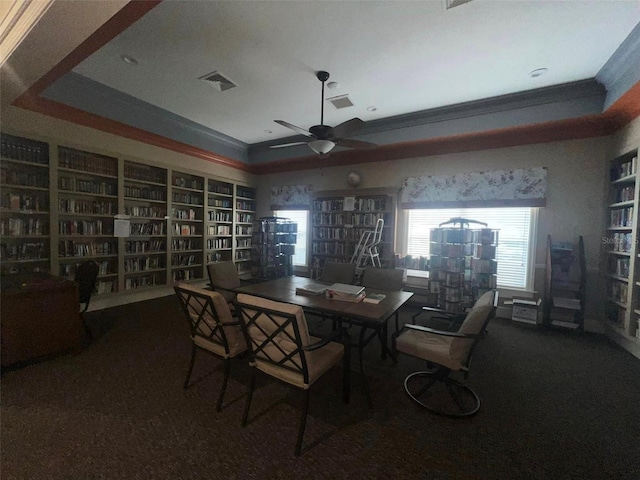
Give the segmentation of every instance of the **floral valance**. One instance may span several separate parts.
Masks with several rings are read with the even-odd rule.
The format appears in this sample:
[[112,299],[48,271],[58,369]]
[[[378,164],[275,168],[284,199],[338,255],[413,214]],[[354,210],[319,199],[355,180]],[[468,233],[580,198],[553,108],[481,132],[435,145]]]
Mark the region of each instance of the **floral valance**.
[[289,185],[285,186],[274,186],[271,190],[271,210],[300,210],[309,209],[311,205],[312,189],[312,185]]
[[525,169],[502,170],[446,175],[414,177],[405,178],[401,189],[400,204],[401,208],[485,207],[508,206],[544,206],[546,199],[547,173],[546,167]]

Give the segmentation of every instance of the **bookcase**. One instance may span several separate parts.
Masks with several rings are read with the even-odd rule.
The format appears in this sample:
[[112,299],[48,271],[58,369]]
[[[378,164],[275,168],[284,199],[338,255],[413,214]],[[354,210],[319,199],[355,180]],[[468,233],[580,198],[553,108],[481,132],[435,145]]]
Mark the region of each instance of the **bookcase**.
[[297,238],[297,224],[289,219],[280,217],[264,217],[254,222],[252,244],[252,276],[256,278],[277,278],[293,274],[292,258],[295,252],[295,246]]
[[[2,276],[46,272],[72,280],[78,264],[90,258],[100,265],[96,295],[106,297],[166,286],[178,281],[197,281],[206,278],[206,263],[233,259],[244,276],[251,276],[251,245],[252,223],[255,219],[255,189],[251,186],[186,169],[175,169],[139,159],[123,158],[113,153],[94,151],[75,145],[63,145],[51,140],[26,138],[2,132],[0,153],[1,187],[0,225],[1,229]],[[115,236],[115,218],[129,222],[125,236]]]
[[124,164],[124,214],[130,218],[130,228],[129,237],[124,240],[124,290],[132,290],[166,284],[167,238],[167,170],[126,160]]
[[198,279],[203,278],[203,241],[204,181],[204,177],[181,172],[175,170],[172,175],[171,200],[171,278],[172,282]]
[[209,179],[208,183],[207,204],[207,246],[206,244],[207,263],[233,260],[233,206],[234,184],[213,179]]
[[616,158],[611,162],[605,235],[603,239],[605,250],[605,259],[602,266],[606,284],[606,292],[605,321],[611,335],[624,346],[635,348],[635,352],[640,352],[640,269],[638,263],[640,256],[638,245],[638,203],[640,182],[638,182],[637,163],[638,150],[634,149]]
[[379,256],[382,266],[388,268],[393,266],[395,244],[396,194],[385,189],[366,189],[355,192],[351,190],[317,192],[314,196],[311,215],[311,239],[310,272],[312,278],[319,278],[326,260],[346,263],[350,262],[360,239],[365,232],[374,230],[378,219],[385,220],[381,240],[378,246]]
[[3,134],[1,141],[0,152],[2,163],[0,170],[0,186],[2,191],[0,207],[0,222],[2,274],[12,273],[16,274],[43,271],[50,272],[50,200],[49,196],[50,174],[49,149],[47,144]]
[[58,240],[59,274],[66,278],[73,278],[77,266],[83,261],[90,259],[95,260],[99,266],[97,293],[109,293],[118,291],[118,242],[114,235],[113,211],[117,210],[118,196],[118,159],[67,147],[57,146],[58,166],[57,173],[58,195],[57,222],[58,226]]
[[[431,229],[430,236],[429,282],[430,293],[437,295],[437,305],[446,311],[460,313],[472,306],[476,299],[489,290],[497,288],[497,269],[496,252],[498,240],[498,231],[488,228],[486,224],[472,220],[460,218],[452,218],[438,228]],[[469,224],[482,224],[485,228],[471,229]]]
[[252,274],[251,271],[251,245],[256,206],[255,199],[255,189],[248,187],[236,185],[235,216],[235,242],[233,254],[234,260],[237,266],[240,278],[250,278]]

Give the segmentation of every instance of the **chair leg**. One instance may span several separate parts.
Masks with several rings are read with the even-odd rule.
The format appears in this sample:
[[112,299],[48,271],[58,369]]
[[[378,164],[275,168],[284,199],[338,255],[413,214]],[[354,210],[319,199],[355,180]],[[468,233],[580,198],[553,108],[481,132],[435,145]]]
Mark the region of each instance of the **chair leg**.
[[255,385],[255,369],[253,367],[248,389],[247,400],[245,404],[245,408],[242,423],[242,427],[246,426],[249,413],[250,406]]
[[364,370],[363,355],[363,348],[364,340],[366,329],[366,327],[362,327],[360,333],[358,345],[359,353],[359,360],[360,368],[362,379],[364,386],[367,403],[369,407],[372,407],[372,403],[371,396],[368,384]]
[[308,410],[309,400],[309,395],[310,389],[308,389],[303,391],[303,404],[301,413],[300,424],[297,439],[295,450],[295,456],[300,456],[302,444],[303,437],[306,426],[306,422]]
[[230,359],[226,358],[224,361],[224,377],[223,381],[217,402],[216,409],[217,412],[221,411],[223,400],[224,395],[226,390],[229,376],[230,372]]
[[350,365],[351,361],[350,340],[348,333],[345,333],[344,351],[343,364],[343,403],[349,403],[350,399],[350,387],[351,369]]
[[194,364],[195,360],[196,352],[197,348],[194,343],[193,345],[192,343],[192,352],[189,366],[187,376],[184,383],[183,387],[185,390],[188,388],[189,382]]
[[386,346],[387,336],[388,330],[386,320],[385,322],[379,330],[378,328],[378,334],[381,345],[381,359],[385,361],[387,354],[387,350]]

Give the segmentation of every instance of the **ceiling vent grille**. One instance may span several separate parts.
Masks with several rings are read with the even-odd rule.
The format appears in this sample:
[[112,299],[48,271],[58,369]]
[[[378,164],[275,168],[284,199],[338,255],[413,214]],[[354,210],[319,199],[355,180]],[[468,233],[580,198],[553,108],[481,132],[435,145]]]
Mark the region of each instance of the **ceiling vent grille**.
[[444,5],[446,10],[454,8],[469,2],[473,0],[444,0]]
[[354,105],[353,103],[347,95],[342,95],[333,97],[325,99],[328,101],[337,109],[341,109],[351,107]]
[[217,90],[221,92],[231,89],[237,86],[237,85],[222,73],[217,71],[213,72],[198,78],[207,83],[213,87]]

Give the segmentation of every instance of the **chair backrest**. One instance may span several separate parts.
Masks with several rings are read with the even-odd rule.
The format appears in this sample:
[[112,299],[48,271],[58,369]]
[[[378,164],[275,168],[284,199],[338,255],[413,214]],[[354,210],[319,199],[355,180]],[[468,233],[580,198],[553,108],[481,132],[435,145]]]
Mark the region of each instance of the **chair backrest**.
[[[302,376],[303,383],[309,384],[309,368],[305,354],[302,348],[310,344],[310,337],[304,313],[302,307],[290,304],[272,301],[262,298],[244,294],[238,294],[236,305],[240,312],[240,318],[252,358],[252,363],[262,370],[295,384],[300,383],[294,378]],[[283,374],[282,370],[288,371]]]
[[367,267],[364,272],[362,282],[362,286],[374,289],[393,291],[398,291],[402,289],[404,272],[402,269],[388,268],[381,268]]
[[233,356],[246,350],[246,342],[239,322],[232,315],[227,301],[220,293],[195,287],[187,284],[179,284],[173,287],[180,302],[184,313],[188,320],[192,339],[198,345],[222,356]]
[[476,336],[473,338],[453,338],[450,345],[449,356],[459,359],[461,364],[466,368],[468,368],[473,350],[480,339],[482,337],[489,322],[495,316],[498,300],[498,294],[497,290],[491,290],[481,295],[467,314],[463,322],[458,330],[458,333]]
[[85,304],[84,310],[87,310],[91,297],[95,290],[99,271],[99,266],[94,260],[90,260],[81,263],[76,270],[74,278],[74,282],[78,285],[79,293],[79,301],[81,304]]
[[235,293],[228,291],[241,286],[241,283],[236,266],[233,261],[226,261],[222,262],[212,263],[207,265],[207,269],[210,282],[212,288],[220,293],[228,302],[232,302],[235,298]]
[[329,283],[335,283],[352,284],[355,274],[355,269],[356,265],[352,263],[343,263],[327,261],[324,264],[322,272],[319,279],[321,281]]

